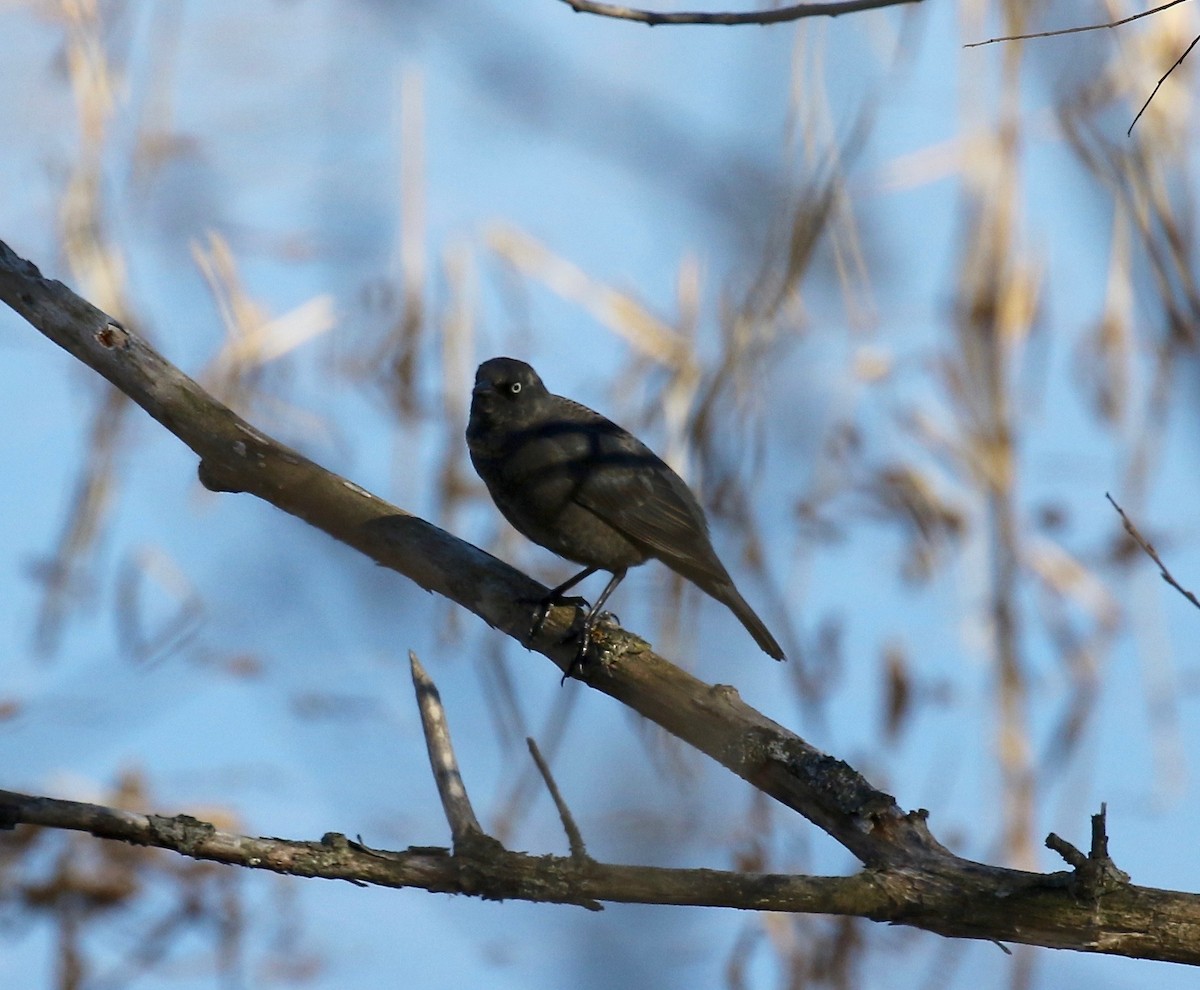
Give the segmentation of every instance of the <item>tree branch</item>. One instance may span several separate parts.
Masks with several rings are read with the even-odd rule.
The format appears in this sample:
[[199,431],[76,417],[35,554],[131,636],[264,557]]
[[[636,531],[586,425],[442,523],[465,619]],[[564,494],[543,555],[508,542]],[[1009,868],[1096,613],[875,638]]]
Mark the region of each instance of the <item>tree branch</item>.
[[420,846],[397,852],[373,850],[338,833],[327,833],[319,842],[253,837],[225,831],[187,815],[167,817],[0,790],[0,829],[21,824],[86,832],[101,838],[166,849],[197,859],[297,876],[479,897],[580,905],[595,910],[599,902],[668,904],[856,916],[912,926],[947,936],[982,939],[1200,964],[1200,896],[1132,886],[1110,876],[1100,888],[1073,873],[1035,874],[956,861],[941,868],[867,869],[852,877],[818,877],[613,865],[575,857],[536,856],[508,851],[497,842],[465,844],[454,850]]
[[453,749],[448,726],[438,690],[420,663],[414,651],[410,650],[409,655],[412,678],[432,772],[451,832],[452,840],[456,850],[465,843],[487,838],[476,816],[466,791]]
[[589,859],[581,833],[562,795],[533,737],[526,737],[527,747],[554,803],[567,837],[572,859],[580,863]]
[[1185,0],[1171,0],[1157,7],[1118,19],[1099,23],[1032,33],[996,37],[981,41],[968,43],[963,46],[969,48],[999,43],[1053,37],[1100,30],[1114,29],[1142,18],[1150,16],[1187,1]]
[[652,26],[671,24],[736,25],[753,24],[762,25],[786,22],[817,16],[836,16],[897,5],[922,2],[922,0],[843,0],[839,2],[803,3],[776,9],[742,13],[724,12],[689,12],[661,13],[593,0],[561,0],[576,12],[642,23]]
[[[1103,885],[1075,883],[1075,873],[1034,874],[961,860],[943,847],[927,829],[924,811],[906,813],[847,764],[825,754],[742,702],[734,688],[704,684],[655,655],[645,642],[617,627],[604,627],[596,638],[605,660],[587,668],[587,682],[665,728],[828,832],[869,867],[853,878],[812,878],[607,866],[582,858],[535,857],[507,851],[496,840],[456,842],[454,852],[420,847],[397,853],[375,852],[333,833],[314,843],[229,834],[188,816],[168,818],[0,791],[0,828],[27,824],[87,831],[100,837],[172,849],[191,857],[292,874],[484,896],[582,904],[601,900],[852,914],[945,934],[1200,964],[1200,896],[1131,886],[1106,866]],[[212,490],[253,493],[480,616],[522,642],[530,619],[521,602],[538,598],[545,589],[496,558],[385,502],[255,430],[154,351],[145,341],[0,244],[0,297],[38,330],[109,380],[199,455],[201,481]],[[574,657],[573,644],[560,641],[576,615],[571,607],[556,608],[542,633],[528,645],[566,669]],[[474,816],[457,818],[459,833],[481,836],[466,825]],[[445,756],[448,741],[429,747]]]
[[869,874],[851,878],[816,878],[608,865],[566,857],[536,856],[511,852],[499,846],[483,855],[473,846],[463,853],[439,847],[415,847],[396,852],[373,850],[338,833],[328,833],[318,842],[247,836],[225,831],[187,815],[166,817],[0,790],[0,828],[20,823],[87,832],[98,837],[176,851],[192,858],[297,876],[339,880],[398,888],[408,887],[494,899],[575,904],[591,899],[615,902],[738,907],[746,909],[846,913],[886,910],[887,889]]

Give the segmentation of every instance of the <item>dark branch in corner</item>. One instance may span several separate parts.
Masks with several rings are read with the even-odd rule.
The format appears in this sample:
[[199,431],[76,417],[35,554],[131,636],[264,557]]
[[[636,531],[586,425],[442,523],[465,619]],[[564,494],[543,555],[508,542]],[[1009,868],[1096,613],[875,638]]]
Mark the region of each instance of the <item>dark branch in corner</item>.
[[966,44],[963,46],[969,48],[1005,42],[1055,37],[1079,33],[1111,29],[1131,23],[1139,19],[1150,16],[1186,1],[1187,0],[1170,0],[1170,2],[1155,8],[1112,21],[1033,33],[998,37]]
[[852,13],[919,2],[923,0],[843,0],[839,2],[803,3],[775,9],[752,12],[688,12],[662,13],[594,0],[561,0],[577,12],[651,25],[764,25],[794,21],[808,17],[825,16],[832,17]]
[[1183,62],[1200,41],[1200,35],[1198,35],[1178,58],[1159,79],[1151,93],[1141,107],[1127,130],[1127,136],[1131,135],[1133,128],[1155,97],[1166,80]]
[[1108,492],[1106,497],[1121,517],[1125,531],[1130,537],[1156,564],[1164,581],[1174,588],[1196,607],[1200,609],[1200,602],[1195,594],[1183,587],[1174,577],[1164,563],[1151,543],[1146,540],[1122,508]]
[[[1004,42],[1039,39],[1100,30],[1113,29],[1160,12],[1184,2],[1186,0],[1172,0],[1155,8],[1112,21],[1063,29],[993,38],[963,45],[969,48]],[[1165,81],[1182,63],[1200,41],[1200,36],[1197,36],[1173,64],[1159,79],[1150,95],[1141,106],[1127,130],[1127,136],[1131,135],[1133,128],[1155,97]]]

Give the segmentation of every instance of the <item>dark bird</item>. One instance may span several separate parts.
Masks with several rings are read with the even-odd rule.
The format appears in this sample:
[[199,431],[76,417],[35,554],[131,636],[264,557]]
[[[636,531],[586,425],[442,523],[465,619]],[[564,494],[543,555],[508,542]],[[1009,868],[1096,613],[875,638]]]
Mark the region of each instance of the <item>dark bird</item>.
[[739,592],[713,549],[704,513],[683,480],[638,439],[600,414],[570,399],[550,393],[531,366],[514,358],[498,357],[482,363],[477,370],[466,436],[472,462],[502,514],[524,536],[585,569],[550,592],[544,600],[533,629],[536,634],[552,604],[563,600],[562,594],[599,569],[613,575],[584,620],[576,665],[583,662],[600,611],[629,569],[654,557],[731,609],[766,654],[784,660],[784,651]]

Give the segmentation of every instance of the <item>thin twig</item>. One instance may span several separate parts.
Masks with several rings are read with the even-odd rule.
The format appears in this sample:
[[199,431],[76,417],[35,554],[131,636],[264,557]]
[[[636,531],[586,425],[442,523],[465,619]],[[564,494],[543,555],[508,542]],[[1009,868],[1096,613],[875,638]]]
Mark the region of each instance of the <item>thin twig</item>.
[[436,687],[423,668],[414,652],[409,650],[411,671],[431,766],[455,847],[485,834],[475,814],[465,789],[453,750],[444,710]]
[[1167,9],[1185,1],[1186,0],[1169,0],[1171,1],[1158,7],[1114,21],[1034,33],[997,37],[978,42],[968,43],[963,46],[968,48],[977,47],[996,43],[1052,37],[1099,30],[1116,28]]
[[1127,136],[1131,134],[1133,128],[1168,77],[1180,66],[1200,40],[1199,34],[1167,71],[1161,76],[1149,97],[1145,101],[1127,130]]
[[561,0],[578,13],[585,13],[646,24],[650,26],[670,24],[736,25],[751,24],[761,25],[786,22],[817,16],[834,16],[903,4],[923,2],[920,0],[844,0],[840,2],[804,3],[766,11],[737,13],[729,12],[690,12],[662,13],[591,0]]
[[543,758],[533,737],[527,737],[526,741],[531,755],[556,807],[567,837],[572,858],[581,861],[589,859],[581,833],[554,780],[548,765]]
[[[1112,29],[1165,10],[1185,1],[1183,0],[1169,0],[1171,1],[1158,7],[1114,21],[1034,33],[999,37],[967,44],[963,47],[971,48],[995,43],[1053,37],[1097,30]],[[1160,78],[1150,95],[1143,104],[1127,129],[1127,136],[1131,135],[1133,128],[1150,104],[1165,81],[1183,62],[1200,40],[1199,34],[1176,61]]]
[[1152,544],[1144,538],[1120,506],[1108,492],[1106,497],[1120,515],[1126,532],[1137,544],[1158,566],[1163,580],[1173,587],[1195,606],[1200,609],[1200,603],[1195,594],[1183,587],[1174,577],[1163,562]]

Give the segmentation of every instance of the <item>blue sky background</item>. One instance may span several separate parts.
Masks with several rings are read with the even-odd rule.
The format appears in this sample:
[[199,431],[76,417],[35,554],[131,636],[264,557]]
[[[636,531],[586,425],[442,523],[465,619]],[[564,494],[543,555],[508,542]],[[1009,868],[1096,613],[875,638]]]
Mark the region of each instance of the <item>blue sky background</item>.
[[[698,271],[697,353],[710,363],[719,356],[718,313],[745,295],[781,218],[865,116],[867,139],[845,175],[869,278],[840,287],[833,252],[820,250],[789,313],[790,336],[747,390],[718,455],[738,474],[763,532],[767,579],[742,564],[737,523],[715,516],[716,544],[770,625],[810,643],[824,621],[841,623],[841,659],[819,707],[800,702],[791,670],[766,662],[724,609],[688,590],[677,650],[705,680],[733,683],[750,703],[858,768],[906,807],[929,808],[934,833],[966,856],[1002,860],[982,508],[976,494],[901,427],[911,413],[953,430],[939,365],[950,349],[955,282],[967,227],[961,167],[996,126],[1001,47],[962,49],[962,43],[1001,32],[994,4],[939,3],[771,28],[648,28],[575,14],[555,1],[215,3],[102,5],[104,46],[120,80],[100,159],[102,231],[123,257],[135,316],[167,358],[199,377],[226,337],[192,249],[215,232],[230,244],[243,288],[271,316],[327,295],[336,327],[268,367],[237,411],[321,463],[553,583],[567,568],[505,532],[486,498],[443,506],[437,480],[448,451],[466,464],[460,431],[442,396],[464,403],[475,362],[501,352],[530,359],[550,386],[632,425],[660,450],[674,442],[654,404],[664,377],[584,307],[500,258],[495,231],[520,230],[600,283],[631,293],[670,324],[678,318],[680,267]],[[412,699],[405,654],[414,648],[442,690],[467,784],[487,827],[496,823],[529,763],[495,671],[508,671],[525,725],[536,735],[569,713],[554,771],[597,859],[721,868],[759,842],[771,869],[845,874],[855,864],[834,842],[600,696],[559,681],[549,663],[255,499],[203,492],[191,453],[138,410],[127,412],[109,508],[55,651],[39,656],[33,635],[44,589],[34,574],[56,545],[102,392],[95,377],[8,312],[0,313],[0,387],[10,427],[0,435],[7,512],[0,516],[0,699],[13,705],[0,727],[1,787],[102,801],[122,770],[140,770],[161,813],[226,809],[248,833],[311,839],[335,829],[382,847],[447,843]],[[1042,281],[1037,333],[1019,364],[1020,521],[1031,557],[1051,540],[1083,562],[1120,616],[1085,739],[1061,764],[1041,765],[1070,696],[1071,680],[1040,620],[1047,603],[1032,580],[1021,585],[1031,745],[1039,771],[1035,830],[1086,845],[1089,816],[1107,801],[1112,855],[1138,884],[1197,891],[1197,633],[1200,617],[1144,563],[1124,571],[1103,565],[1119,526],[1103,493],[1127,494],[1130,459],[1148,434],[1160,441],[1139,517],[1184,584],[1199,585],[1195,364],[1181,360],[1165,420],[1147,420],[1146,386],[1162,317],[1137,258],[1128,413],[1113,428],[1100,428],[1080,386],[1079,345],[1101,316],[1110,269],[1111,202],[1070,153],[1055,123],[1055,102],[1121,58],[1134,67],[1143,25],[1117,39],[1082,36],[1027,45],[1021,78],[1020,238]],[[740,939],[751,939],[746,985],[786,986],[779,954],[833,928],[721,911],[612,905],[604,913],[240,875],[250,929],[241,985],[266,985],[275,957],[314,960],[307,987],[720,987]],[[5,80],[22,98],[0,104],[0,239],[103,306],[64,256],[57,209],[82,147],[57,4],[12,3],[0,11]],[[830,476],[829,434],[846,419],[858,426],[867,463],[917,458],[962,510],[969,530],[926,584],[898,581],[907,538],[888,522],[844,506],[844,538],[824,543],[797,523],[796,505]],[[427,327],[419,348],[416,416],[398,420],[376,381],[347,369],[374,361],[401,279],[402,170],[420,167]],[[865,925],[858,986],[1011,987],[1018,962],[992,947]],[[1183,967],[1037,950],[1033,987],[1183,987],[1195,978]],[[195,608],[182,642],[148,662],[133,662],[119,623],[121,581],[140,574],[140,610],[149,629]],[[46,924],[0,931],[0,986],[48,986],[55,952]],[[882,734],[881,651],[901,643],[923,694],[899,738]],[[613,603],[627,627],[654,637],[674,598],[655,564],[632,574]],[[540,793],[513,818],[506,842],[534,853],[566,851],[551,803]],[[198,935],[141,986],[212,987],[211,942]],[[1161,117],[1144,121],[1194,143],[1193,78],[1185,71],[1161,91]],[[444,319],[463,297],[447,263],[466,271],[472,331],[454,365],[443,362]],[[148,915],[130,916],[88,946],[109,965],[138,940]],[[1096,119],[1116,142],[1162,66]],[[1061,2],[1035,28],[1100,20],[1099,5]],[[1186,9],[1160,31],[1182,51],[1198,25]],[[1184,152],[1173,192],[1191,202],[1197,177]],[[1047,505],[1069,520],[1062,532],[1037,527]],[[887,365],[885,387],[863,379],[866,358]],[[1042,849],[1040,869],[1063,865]]]

